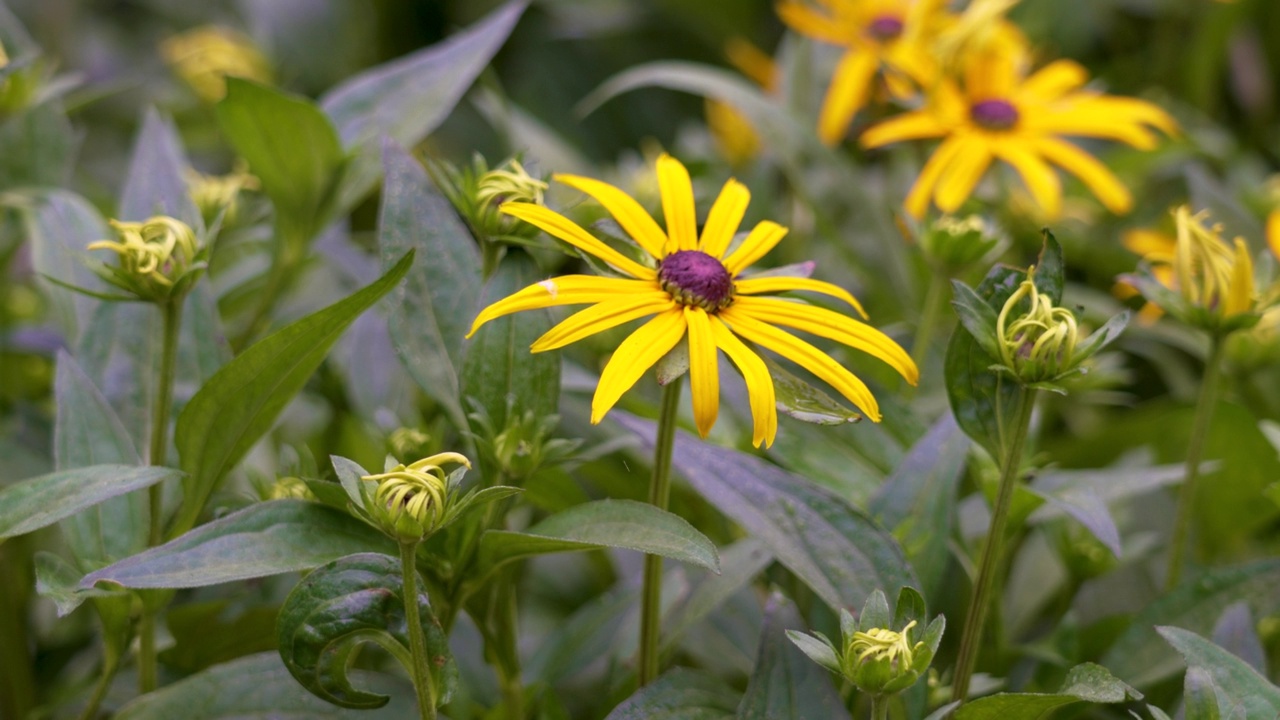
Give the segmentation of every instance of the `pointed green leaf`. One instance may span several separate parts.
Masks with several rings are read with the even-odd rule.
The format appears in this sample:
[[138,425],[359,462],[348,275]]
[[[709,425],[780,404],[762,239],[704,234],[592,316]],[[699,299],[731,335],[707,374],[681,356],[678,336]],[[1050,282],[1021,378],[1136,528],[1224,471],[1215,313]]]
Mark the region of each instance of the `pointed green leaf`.
[[345,158],[337,133],[327,117],[310,100],[240,78],[228,77],[226,97],[217,105],[218,122],[232,147],[248,162],[250,171],[259,179],[263,192],[271,199],[276,211],[277,242],[299,245],[291,248],[295,261],[303,256],[300,244],[311,240],[333,216],[332,197]]
[[386,267],[411,249],[416,250],[415,266],[404,284],[391,295],[388,331],[400,361],[422,390],[446,409],[456,427],[467,428],[461,382],[464,338],[477,311],[480,299],[481,262],[476,242],[455,211],[427,175],[420,162],[389,139],[383,147],[384,182],[378,232],[379,252]]
[[647,503],[628,500],[600,500],[578,505],[550,516],[524,532],[490,531],[481,536],[480,563],[485,572],[511,560],[545,553],[588,550],[610,547],[634,550],[694,564],[719,573],[719,558],[714,544],[682,518]]
[[[82,260],[88,244],[112,236],[111,231],[96,208],[83,197],[66,190],[55,189],[20,195],[21,203],[16,204],[22,217],[32,254],[32,264],[41,277],[50,277],[95,291],[109,291],[109,286],[91,271]],[[53,309],[53,314],[69,345],[90,327],[89,320],[98,301],[49,284],[42,279],[41,283]]]
[[345,513],[320,504],[297,500],[277,500],[257,504],[200,526],[166,543],[86,575],[79,586],[87,589],[102,581],[108,581],[132,588],[178,588],[197,587],[311,569],[345,555],[371,551],[395,551],[391,541],[369,526]]
[[1273,717],[1280,713],[1280,689],[1244,661],[1204,638],[1193,632],[1170,626],[1160,626],[1155,630],[1183,656],[1188,666],[1192,668],[1201,668],[1207,672],[1219,691],[1220,709],[1227,710],[1226,702],[1247,701],[1247,717]]
[[248,656],[218,665],[132,700],[113,715],[116,720],[169,720],[180,717],[186,720],[240,720],[272,718],[306,720],[401,720],[417,715],[412,689],[405,681],[388,675],[356,670],[350,671],[359,685],[393,698],[390,703],[376,710],[353,710],[341,708],[300,690],[275,651]]
[[820,389],[791,373],[766,355],[760,355],[765,362],[774,384],[778,408],[793,418],[806,422],[823,425],[835,425],[858,422],[864,417],[859,413],[845,406]]
[[180,472],[170,468],[115,465],[98,465],[70,470],[64,470],[12,483],[0,489],[0,540],[40,529],[112,497],[142,489],[161,481],[181,476]]
[[[314,695],[345,708],[379,708],[388,702],[388,696],[357,689],[347,675],[352,656],[362,642],[374,642],[411,666],[401,567],[399,559],[370,552],[340,558],[310,573],[291,592],[282,607],[277,623],[278,653],[293,677]],[[416,599],[438,703],[447,703],[457,681],[457,671],[443,630],[433,614],[420,576],[416,582],[419,589]]]
[[380,144],[384,135],[403,147],[416,146],[448,116],[464,93],[506,40],[527,5],[523,0],[508,3],[468,29],[440,43],[359,74],[334,88],[321,99],[320,105],[336,126],[344,147],[354,153],[354,158],[342,181],[338,196],[338,207],[342,212],[351,209],[376,185],[379,174]]
[[786,627],[801,627],[803,623],[793,604],[780,594],[775,593],[769,600],[755,666],[737,712],[737,720],[768,720],[774,718],[822,718],[826,720],[848,719],[849,715],[836,691],[831,673],[810,659],[787,638]]
[[382,278],[341,301],[286,326],[248,348],[209,379],[184,408],[177,421],[175,440],[183,468],[189,475],[184,484],[184,496],[171,537],[194,526],[202,509],[218,483],[271,427],[282,410],[316,370],[336,340],[356,318],[396,286],[414,261],[410,252]]
[[1115,677],[1104,667],[1091,663],[1085,663],[1071,668],[1060,692],[1052,694],[1020,693],[1001,693],[977,699],[963,705],[953,715],[954,720],[1004,720],[1011,718],[1038,720],[1048,717],[1057,708],[1082,702],[1110,704],[1142,699],[1142,694]]
[[[672,466],[711,504],[739,524],[836,611],[843,607],[859,607],[875,589],[918,585],[897,542],[876,523],[835,494],[753,456],[701,442],[682,432],[677,433]],[[655,424],[617,411],[613,418],[637,435],[651,448]]]
[[189,193],[184,174],[188,167],[176,129],[171,122],[161,116],[155,108],[148,108],[134,147],[119,206],[118,218],[127,221],[142,221],[154,215],[166,215],[180,220],[190,226],[200,236],[203,232],[203,220]]
[[80,135],[71,124],[60,101],[49,101],[22,110],[16,114],[0,117],[0,191],[27,187],[64,187],[68,185],[80,143]]
[[962,325],[973,338],[981,349],[993,358],[1000,358],[999,339],[996,332],[998,317],[995,309],[974,290],[959,280],[952,280],[954,299],[951,304],[956,310]]

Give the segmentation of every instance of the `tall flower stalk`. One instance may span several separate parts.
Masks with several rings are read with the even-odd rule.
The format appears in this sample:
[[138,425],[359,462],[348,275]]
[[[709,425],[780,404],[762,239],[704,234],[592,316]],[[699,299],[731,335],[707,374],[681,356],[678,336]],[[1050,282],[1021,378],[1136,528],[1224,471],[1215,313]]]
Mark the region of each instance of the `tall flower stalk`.
[[1224,344],[1223,339],[1215,336],[1210,339],[1210,346],[1194,414],[1191,432],[1188,442],[1184,480],[1179,490],[1176,515],[1165,582],[1166,591],[1173,589],[1180,582],[1188,545],[1197,483],[1206,442],[1217,399]]
[[[658,555],[647,554],[644,559],[639,657],[638,684],[642,687],[656,679],[659,671],[660,642],[659,638],[663,558]],[[664,390],[657,428],[652,475],[649,493],[649,502],[660,509],[665,510],[669,507],[670,489],[670,472],[682,382],[682,378],[676,378],[667,384]]]

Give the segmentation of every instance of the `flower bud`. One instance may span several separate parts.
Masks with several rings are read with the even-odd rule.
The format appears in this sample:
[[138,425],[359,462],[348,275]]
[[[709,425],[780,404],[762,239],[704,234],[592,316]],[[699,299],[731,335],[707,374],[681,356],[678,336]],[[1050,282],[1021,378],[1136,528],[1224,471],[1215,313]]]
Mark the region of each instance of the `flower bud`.
[[238,197],[241,190],[256,190],[259,186],[258,179],[243,169],[238,169],[227,175],[207,175],[194,170],[188,170],[186,177],[189,194],[207,225],[211,224],[222,212],[222,223],[227,224],[233,223],[238,213]]
[[580,441],[551,437],[559,422],[559,415],[542,416],[530,410],[518,413],[512,401],[507,408],[505,426],[501,429],[494,427],[494,422],[483,409],[468,415],[477,431],[476,442],[483,455],[485,467],[493,466],[503,477],[515,482],[528,478],[543,466],[564,461],[579,445]]
[[126,222],[111,220],[110,224],[117,234],[117,240],[99,240],[87,246],[88,250],[110,250],[116,254],[117,265],[104,264],[94,270],[103,279],[145,301],[161,302],[180,297],[188,291],[205,267],[203,260],[204,251],[192,229],[180,220],[166,216],[155,216],[143,222]]
[[[1081,337],[1075,316],[1069,309],[1055,306],[1049,296],[1038,291],[1033,280],[1033,272],[1029,272],[1027,277],[1005,303],[997,319],[996,332],[1002,365],[1027,384],[1050,381],[1075,368],[1078,363],[1076,352]],[[1030,306],[1022,310],[1023,304]]]
[[491,170],[483,156],[475,155],[470,167],[457,167],[444,161],[428,161],[427,168],[437,185],[481,241],[500,240],[505,237],[532,238],[538,233],[535,227],[498,212],[502,202],[515,201],[543,204],[548,183],[532,176],[516,158],[509,159]]
[[[362,492],[365,496],[364,509],[382,530],[401,542],[416,542],[428,536],[441,527],[446,518],[456,485],[442,468],[445,463],[459,464],[470,470],[470,461],[459,453],[445,452],[425,458],[408,465],[398,464],[382,473],[362,477]],[[368,497],[368,486],[373,483],[373,496]]]
[[271,71],[267,61],[249,37],[231,29],[213,26],[204,26],[169,38],[160,45],[161,55],[179,77],[188,84],[202,100],[211,104],[220,100],[226,95],[226,77],[231,76],[267,83],[271,82]]
[[297,477],[280,477],[267,491],[267,500],[289,499],[310,500],[315,501],[316,497],[307,486],[304,481]]
[[962,218],[945,215],[932,222],[922,234],[920,240],[921,249],[932,264],[950,273],[954,273],[999,253],[1007,243],[1001,232],[977,214]]

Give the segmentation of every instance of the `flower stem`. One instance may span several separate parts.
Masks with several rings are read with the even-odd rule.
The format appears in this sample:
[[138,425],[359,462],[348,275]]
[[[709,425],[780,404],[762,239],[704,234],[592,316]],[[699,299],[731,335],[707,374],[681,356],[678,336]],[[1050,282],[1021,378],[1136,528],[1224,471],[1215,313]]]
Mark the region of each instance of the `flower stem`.
[[417,695],[421,720],[433,720],[437,717],[436,704],[436,689],[429,668],[425,637],[421,624],[417,588],[416,552],[417,542],[399,543],[402,570],[403,598],[410,641],[410,647],[412,658],[412,676]]
[[[159,305],[162,317],[161,358],[159,370],[155,381],[148,463],[152,466],[166,465],[168,444],[168,428],[180,330],[183,296],[177,296]],[[156,636],[155,612],[144,607],[138,626],[139,638],[138,673],[140,692],[146,694],[157,687]],[[160,545],[163,538],[163,487],[158,483],[148,488],[149,508],[149,524],[148,547]]]
[[[662,573],[663,557],[656,555],[646,555],[644,559],[641,619],[639,650],[638,684],[641,688],[657,678],[659,666],[659,639]],[[668,507],[670,494],[670,471],[681,390],[682,378],[677,378],[668,383],[664,390],[658,423],[649,501],[656,507],[665,511]]]
[[1001,460],[1001,472],[998,492],[987,539],[980,562],[978,574],[967,615],[958,656],[952,692],[952,700],[965,700],[976,663],[990,599],[995,588],[998,569],[1003,564],[1002,553],[1012,496],[1019,479],[1019,471],[1025,443],[1028,434],[1037,391],[1023,387],[1019,389],[1015,424],[1010,428],[1011,434],[1003,445],[1004,456]]
[[890,696],[873,695],[871,702],[871,716],[872,720],[888,720],[889,712]]
[[97,683],[87,704],[78,716],[79,720],[93,720],[97,717],[100,706],[108,691],[118,669],[118,662],[108,662],[104,666]]
[[931,265],[929,284],[926,293],[922,315],[913,340],[911,355],[917,367],[923,367],[939,321],[941,317],[949,278],[941,269]]
[[1166,592],[1176,586],[1181,578],[1189,538],[1196,484],[1210,424],[1217,399],[1223,343],[1217,336],[1211,338],[1209,354],[1207,358],[1189,440],[1186,461],[1185,479],[1179,491],[1177,512],[1165,585]]

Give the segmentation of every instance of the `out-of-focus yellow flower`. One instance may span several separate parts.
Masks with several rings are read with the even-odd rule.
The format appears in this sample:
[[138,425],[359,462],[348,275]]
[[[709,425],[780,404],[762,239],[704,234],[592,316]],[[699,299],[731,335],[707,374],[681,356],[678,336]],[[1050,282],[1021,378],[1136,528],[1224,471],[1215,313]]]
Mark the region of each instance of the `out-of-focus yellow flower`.
[[[1122,234],[1122,243],[1126,249],[1138,255],[1150,264],[1151,275],[1166,288],[1174,289],[1174,276],[1172,263],[1177,242],[1173,236],[1159,231],[1147,229],[1132,229]],[[1146,302],[1138,313],[1138,318],[1141,323],[1149,325],[1159,319],[1165,312],[1155,302]],[[1137,288],[1128,283],[1120,281],[1113,288],[1113,294],[1120,299],[1127,299],[1140,294]]]
[[292,499],[307,500],[314,501],[316,498],[304,481],[296,477],[281,477],[272,485],[267,494],[267,500]]
[[6,52],[4,47],[3,42],[0,42],[0,68],[6,67],[9,63],[9,58]]
[[775,326],[783,326],[829,338],[883,360],[914,385],[919,372],[907,352],[879,330],[841,314],[818,307],[763,295],[791,291],[813,291],[840,298],[862,313],[856,298],[838,286],[807,278],[774,276],[750,278],[739,275],[773,248],[788,231],[770,220],[759,222],[735,251],[727,252],[751,199],[746,187],[732,179],[725,184],[699,234],[691,179],[683,164],[667,154],[657,160],[657,173],[666,225],[665,232],[635,200],[611,185],[585,177],[558,174],[554,179],[589,195],[603,206],[646,255],[642,264],[600,241],[567,218],[543,206],[516,202],[503,204],[501,211],[531,224],[612,266],[623,277],[565,276],[538,282],[483,309],[474,322],[470,333],[491,320],[520,311],[553,306],[591,304],[548,331],[532,345],[532,352],[553,350],[630,321],[656,315],[621,343],[604,369],[593,398],[591,422],[596,423],[651,367],[687,337],[695,425],[704,438],[717,420],[719,401],[718,351],[723,350],[745,378],[754,420],[753,444],[772,444],[777,425],[774,383],[764,362],[742,339],[788,357],[834,387],[875,421],[881,418],[876,400],[863,382],[821,350]]
[[1025,39],[1019,29],[1005,19],[1005,14],[1021,0],[973,0],[963,12],[938,33],[934,46],[939,65],[945,69],[956,69],[963,65],[962,57],[986,51],[1003,49],[1007,50],[1018,45],[1025,45]]
[[843,139],[855,115],[868,101],[873,82],[878,76],[883,77],[891,93],[899,97],[910,96],[917,86],[929,86],[936,72],[928,44],[942,14],[941,3],[936,0],[818,0],[817,6],[807,4],[804,0],[781,0],[777,7],[778,14],[787,25],[800,34],[846,48],[837,65],[819,116],[818,135],[825,144],[834,145]]
[[238,209],[238,196],[241,190],[255,190],[259,188],[258,179],[243,168],[239,168],[226,175],[206,175],[188,167],[185,177],[189,194],[197,208],[206,221],[212,221],[219,212],[223,212],[223,222],[228,223],[234,222]]
[[166,39],[160,46],[162,57],[185,82],[205,101],[211,103],[219,101],[226,94],[226,77],[231,76],[267,83],[271,82],[270,64],[251,39],[238,31],[216,26],[204,26]]
[[[707,98],[705,109],[708,128],[722,155],[734,166],[739,166],[757,155],[761,145],[759,135],[751,122],[729,103]],[[778,70],[772,58],[751,43],[741,38],[732,38],[726,46],[725,53],[731,64],[767,92],[772,92],[777,88]]]
[[925,108],[889,119],[867,130],[862,137],[863,146],[873,148],[905,140],[944,138],[921,172],[906,200],[906,210],[918,218],[925,213],[931,198],[942,212],[954,212],[970,195],[994,159],[1004,160],[1018,171],[1035,200],[1049,218],[1061,213],[1062,189],[1054,164],[1079,178],[1111,212],[1125,213],[1133,206],[1130,191],[1101,162],[1061,137],[1076,136],[1116,140],[1144,150],[1157,145],[1156,129],[1170,135],[1176,132],[1175,120],[1157,106],[1141,100],[1102,94],[1081,89],[1089,77],[1083,67],[1069,60],[1058,60],[1029,75],[1029,54],[1025,49],[997,43],[965,58],[961,83],[945,77],[936,84]]

